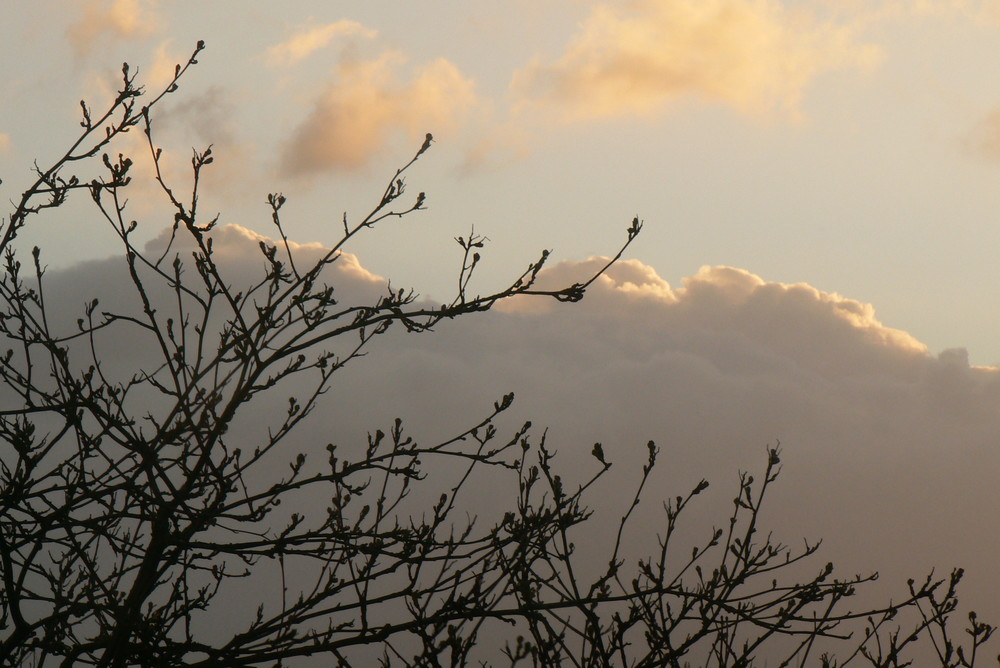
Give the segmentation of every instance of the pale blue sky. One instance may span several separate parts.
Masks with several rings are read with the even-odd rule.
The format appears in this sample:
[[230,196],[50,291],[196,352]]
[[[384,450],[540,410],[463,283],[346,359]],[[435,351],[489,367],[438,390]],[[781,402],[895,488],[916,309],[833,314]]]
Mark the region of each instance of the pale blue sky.
[[[450,288],[453,238],[474,226],[494,241],[484,268],[484,287],[509,275],[547,246],[560,258],[577,259],[613,250],[633,214],[647,221],[645,232],[631,252],[675,286],[703,265],[732,265],[778,282],[802,282],[875,305],[879,319],[924,341],[932,352],[967,346],[974,364],[1000,363],[1000,272],[994,259],[1000,235],[1000,121],[988,122],[1000,106],[1000,3],[943,0],[919,2],[688,0],[611,1],[370,3],[84,2],[51,0],[8,7],[0,41],[4,97],[0,102],[0,196],[14,198],[32,159],[50,160],[74,131],[81,96],[97,105],[124,59],[156,77],[155,64],[179,61],[199,38],[209,46],[161,118],[161,144],[183,164],[191,145],[216,142],[219,177],[204,198],[229,221],[269,233],[264,197],[272,189],[289,194],[288,231],[302,241],[330,241],[341,212],[359,213],[376,195],[384,178],[416,148],[424,130],[439,140],[410,176],[410,188],[429,192],[429,212],[379,232],[355,247],[371,270],[441,299]],[[375,139],[360,143],[351,162],[303,128],[313,111],[346,87],[343,67],[379,63],[377,92],[395,91],[396,108],[361,107]],[[50,262],[59,267],[112,252],[82,209],[38,233]],[[358,27],[339,31],[296,62],[279,61],[267,50],[345,19]],[[319,147],[320,162],[291,175],[281,155],[297,135]],[[151,209],[135,213],[151,238],[164,224]],[[599,84],[576,76],[588,67],[604,70]],[[413,81],[425,72],[430,85],[415,93]],[[441,272],[428,275],[426,258],[436,258]],[[613,89],[610,104],[594,86]]]

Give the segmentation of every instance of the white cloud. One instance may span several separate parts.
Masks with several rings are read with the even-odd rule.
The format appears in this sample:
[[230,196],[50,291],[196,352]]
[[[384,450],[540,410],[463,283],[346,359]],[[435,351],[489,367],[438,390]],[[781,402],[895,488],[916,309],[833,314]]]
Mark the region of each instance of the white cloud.
[[872,66],[880,55],[875,47],[858,43],[850,26],[818,21],[808,11],[771,0],[636,0],[620,4],[597,4],[561,57],[551,63],[539,58],[514,76],[512,87],[526,104],[539,103],[555,107],[563,117],[581,120],[622,115],[650,115],[661,111],[669,101],[687,94],[731,105],[743,111],[758,113],[776,109],[795,115],[804,89],[819,73],[833,69]]
[[357,22],[346,19],[318,26],[305,27],[285,41],[267,48],[266,60],[273,66],[286,66],[293,65],[306,58],[316,51],[325,47],[337,37],[348,36],[361,36],[370,40],[377,36],[377,31],[368,28]]

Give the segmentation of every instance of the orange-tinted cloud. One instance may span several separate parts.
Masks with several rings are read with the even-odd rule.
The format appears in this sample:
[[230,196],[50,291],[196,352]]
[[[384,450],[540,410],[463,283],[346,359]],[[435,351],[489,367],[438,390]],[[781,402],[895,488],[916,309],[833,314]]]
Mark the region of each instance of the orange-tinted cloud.
[[[151,116],[152,142],[155,148],[161,150],[158,167],[154,161],[146,132],[134,131],[118,135],[109,147],[108,154],[115,155],[121,153],[133,160],[129,198],[132,215],[142,216],[171,215],[171,206],[157,181],[158,173],[171,188],[183,193],[191,187],[193,150],[200,152],[212,147],[213,162],[202,169],[199,179],[200,200],[209,202],[216,196],[257,197],[265,186],[256,180],[259,176],[256,143],[241,132],[238,122],[240,107],[229,88],[212,84],[206,88],[170,95],[161,102]],[[154,89],[166,82],[153,72],[149,78],[156,81]]]
[[488,116],[477,126],[479,130],[465,152],[464,159],[455,172],[461,176],[468,176],[479,173],[488,172],[522,159],[531,154],[532,137],[525,128],[509,120],[501,123],[494,123]]
[[10,137],[8,133],[0,133],[0,153],[6,152],[10,149],[11,143]]
[[145,77],[147,86],[156,90],[163,88],[173,80],[176,66],[187,62],[191,52],[184,53],[173,49],[174,39],[166,39],[158,44],[154,53],[152,62]]
[[1000,161],[1000,108],[992,112],[980,121],[968,134],[965,140],[965,146],[972,154],[994,161]]
[[139,37],[152,33],[157,27],[159,20],[154,10],[156,3],[152,0],[89,0],[84,6],[82,15],[68,30],[69,41],[80,56],[88,54],[97,40],[102,37],[122,38]]
[[[849,351],[870,351],[883,348],[878,354],[887,359],[898,354],[904,359],[923,358],[928,354],[926,346],[904,331],[886,327],[876,317],[872,305],[822,291],[804,283],[788,284],[769,282],[745,270],[726,266],[704,267],[694,276],[684,280],[683,287],[674,289],[649,266],[635,260],[623,260],[613,266],[593,284],[587,298],[590,308],[634,311],[636,302],[653,305],[686,321],[715,320],[719,312],[738,311],[748,336],[758,336],[769,345],[780,339],[795,340],[803,333],[799,328],[804,326],[818,334],[800,337],[802,360],[836,360],[837,365],[845,364]],[[596,257],[583,262],[564,262],[544,271],[540,277],[540,286],[552,288],[584,280],[606,264],[608,258]],[[558,304],[524,297],[498,305],[499,310],[510,312],[551,312]],[[774,322],[782,322],[781,332],[774,332]],[[816,355],[814,347],[824,350],[824,355]]]
[[851,27],[820,22],[805,9],[792,9],[772,0],[636,0],[623,5],[601,4],[595,7],[561,57],[553,63],[538,59],[515,74],[511,87],[524,103],[544,103],[556,107],[564,117],[580,120],[621,115],[649,115],[659,111],[671,100],[686,94],[729,104],[743,111],[759,113],[777,108],[795,114],[804,88],[821,72],[844,67],[868,67],[878,60],[878,49],[857,43]]
[[323,25],[304,28],[285,41],[268,48],[266,54],[266,59],[271,65],[280,66],[292,65],[304,59],[316,51],[325,47],[336,37],[358,35],[371,39],[377,35],[377,31],[368,28],[357,22],[346,19]]
[[473,80],[466,78],[450,61],[439,59],[406,72],[405,59],[397,52],[386,52],[375,60],[359,61],[346,59],[337,65],[334,79],[316,99],[308,116],[294,132],[284,148],[281,161],[281,171],[291,175],[302,175],[316,172],[358,169],[382,149],[394,131],[401,130],[415,138],[427,133],[446,133],[458,125],[463,114],[476,103]]
[[[253,283],[259,280],[260,258],[259,243],[281,248],[284,253],[285,244],[237,224],[226,224],[213,233],[213,251],[215,259],[226,273],[228,279],[240,285]],[[353,253],[343,251],[338,254],[338,259],[322,273],[322,280],[343,288],[347,299],[373,301],[384,292],[387,281],[382,277],[367,270]],[[328,248],[317,242],[302,243],[288,240],[288,248],[299,267],[311,267],[327,253]],[[171,234],[170,229],[165,229],[146,245],[145,252],[152,257],[158,257],[166,250]],[[198,248],[189,235],[179,233],[171,248],[172,252],[187,257]],[[284,254],[280,260],[286,261]]]

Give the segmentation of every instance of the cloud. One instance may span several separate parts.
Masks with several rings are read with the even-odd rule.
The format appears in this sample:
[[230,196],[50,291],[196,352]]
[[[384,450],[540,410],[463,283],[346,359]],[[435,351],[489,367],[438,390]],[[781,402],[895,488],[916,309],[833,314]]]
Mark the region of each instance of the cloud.
[[[1000,465],[1000,370],[970,367],[964,349],[946,351],[936,358],[912,335],[881,323],[873,306],[804,284],[775,283],[735,267],[706,267],[674,289],[650,267],[634,260],[617,265],[576,305],[521,300],[480,317],[454,323],[431,336],[396,338],[372,354],[371,367],[356,366],[332,395],[334,402],[372,402],[370,417],[383,424],[399,412],[417,433],[444,436],[449,421],[474,414],[506,390],[517,393],[516,418],[547,425],[550,445],[559,451],[562,466],[583,477],[591,444],[599,440],[616,463],[616,472],[594,503],[618,498],[640,468],[645,440],[654,439],[664,448],[663,465],[653,483],[654,495],[678,493],[704,475],[712,480],[716,496],[687,520],[704,529],[725,517],[737,468],[760,470],[764,444],[783,443],[786,468],[766,517],[781,541],[826,538],[823,555],[848,572],[880,569],[886,587],[898,594],[906,579],[934,567],[966,566],[966,600],[984,615],[1000,616],[993,560],[1000,538],[975,523],[983,510],[1000,504],[993,473]],[[604,262],[597,258],[583,263],[562,263],[542,278],[559,283],[578,281]],[[638,541],[660,527],[657,500],[639,510]],[[338,425],[359,438],[363,428],[338,419]]]
[[368,28],[357,22],[346,19],[323,25],[304,28],[285,41],[268,48],[266,54],[267,62],[273,66],[286,66],[293,65],[306,58],[314,52],[325,47],[337,37],[359,35],[368,39],[372,39],[377,36],[377,31]]
[[455,173],[464,177],[491,171],[523,159],[531,153],[532,138],[525,129],[512,122],[493,124],[486,122],[483,126],[477,136],[465,152],[464,158]]
[[964,143],[967,150],[974,155],[993,161],[1000,161],[1000,108],[993,111],[984,118],[967,133]]
[[464,113],[477,104],[473,81],[467,78],[448,60],[441,58],[412,69],[408,79],[400,77],[406,61],[398,52],[385,52],[378,59],[361,61],[343,59],[335,69],[335,78],[314,102],[309,114],[293,133],[282,152],[281,169],[285,174],[297,176],[326,171],[354,170],[362,167],[384,147],[393,133],[402,129],[415,139],[427,133],[446,133],[457,127]]
[[[236,197],[258,199],[262,189],[255,159],[256,145],[242,135],[238,123],[240,108],[230,89],[222,86],[212,85],[189,94],[169,96],[158,105],[157,112],[151,115],[151,137],[138,130],[121,134],[111,144],[109,154],[114,155],[120,153],[132,159],[129,205],[133,216],[156,218],[164,215],[172,217],[174,210],[157,179],[158,172],[170,189],[189,192],[192,182],[192,151],[202,152],[211,146],[214,161],[202,169],[199,176],[199,199],[205,210],[215,208],[220,197]],[[153,159],[149,144],[150,138],[155,147],[161,150],[158,166]]]
[[217,85],[212,85],[206,89],[182,99],[175,104],[160,112],[157,118],[158,125],[164,128],[182,128],[201,144],[219,144],[230,145],[238,143],[234,126],[235,105],[226,89]]
[[[75,323],[81,306],[96,296],[100,297],[102,308],[115,309],[127,308],[134,300],[125,262],[119,256],[105,259],[87,262],[68,269],[50,272],[50,281],[59,288],[52,307],[53,312],[64,315],[66,324]],[[214,257],[228,283],[237,290],[245,289],[262,278],[263,257],[259,246],[261,242],[281,249],[280,261],[287,261],[283,243],[237,224],[225,224],[212,231]],[[365,269],[356,255],[343,250],[335,262],[324,270],[321,278],[338,288],[338,297],[350,302],[368,303],[376,301],[386,288],[387,280]],[[186,262],[198,248],[189,235],[179,232],[171,243],[171,228],[164,228],[144,246],[146,257],[157,258],[169,250],[169,257],[176,255]],[[299,243],[289,239],[288,246],[298,267],[311,266],[327,252],[327,248],[318,242]],[[129,359],[124,369],[140,363],[134,356],[130,356],[128,346],[121,346],[118,357]],[[155,279],[148,279],[151,286],[155,284]]]
[[[883,360],[889,352],[924,358],[928,353],[926,346],[904,331],[886,327],[877,319],[872,305],[821,291],[805,283],[787,284],[768,282],[745,270],[726,266],[704,267],[694,276],[683,280],[683,288],[673,289],[652,268],[636,260],[624,260],[613,266],[596,281],[588,298],[589,306],[608,312],[632,311],[637,303],[663,309],[670,319],[683,318],[687,324],[698,322],[705,326],[735,326],[762,345],[772,346],[780,339],[797,348],[800,363],[820,363],[824,358],[813,349],[819,346],[835,363],[838,371],[843,371],[848,357],[863,353],[867,358],[856,366],[869,369],[867,356],[875,351]],[[607,264],[608,258],[596,257],[580,263],[566,262],[554,266],[542,275],[539,286],[552,288],[581,281]],[[551,312],[557,304],[520,297],[499,306],[502,311],[540,313]],[[777,330],[773,325],[776,321],[784,324]]]
[[153,60],[145,77],[147,86],[154,90],[162,89],[170,83],[174,78],[177,65],[186,63],[190,56],[190,51],[186,53],[180,53],[171,49],[174,39],[166,39],[159,43],[153,55]]
[[68,28],[68,38],[78,55],[88,55],[95,43],[102,36],[117,38],[142,37],[155,31],[160,20],[155,11],[155,3],[151,0],[87,0],[81,17]]
[[0,133],[0,153],[4,153],[10,150],[11,145],[11,141],[9,133]]
[[[213,243],[214,257],[226,274],[236,282],[248,285],[260,279],[261,259],[260,242],[285,249],[283,243],[237,224],[226,224],[213,233]],[[386,279],[365,269],[356,255],[343,250],[322,275],[322,279],[342,289],[344,298],[354,301],[373,301],[382,293],[387,284]],[[327,253],[328,248],[318,242],[297,242],[289,239],[288,248],[297,264],[303,267],[311,266]],[[165,251],[171,235],[168,228],[147,244],[145,251],[149,256],[159,256]],[[188,235],[180,234],[171,250],[187,257],[198,248]]]
[[[157,115],[154,123],[155,137],[159,145],[175,147],[173,151],[165,150],[161,159],[161,168],[172,183],[183,182],[191,177],[190,146],[202,151],[211,146],[213,154],[217,159],[203,173],[203,192],[217,192],[222,188],[231,194],[238,193],[258,198],[260,185],[257,180],[255,143],[241,134],[237,123],[241,111],[229,88],[213,85],[191,95],[171,99]],[[142,160],[139,169],[152,170],[151,160]],[[153,183],[152,179],[138,179],[142,183]]]
[[[901,595],[907,577],[921,577],[930,568],[966,567],[963,600],[987,619],[1000,619],[1000,588],[994,575],[1000,536],[983,522],[987,511],[1000,505],[995,473],[1000,467],[1000,369],[969,367],[966,351],[957,348],[933,357],[913,335],[880,323],[873,306],[804,284],[777,283],[735,267],[706,267],[674,288],[650,265],[628,259],[597,280],[579,305],[521,299],[484,314],[442,323],[434,333],[414,335],[392,330],[373,344],[368,355],[339,371],[324,403],[295,438],[295,453],[335,442],[347,453],[365,443],[365,434],[401,415],[410,434],[426,443],[474,423],[504,393],[514,391],[518,399],[501,428],[518,427],[525,418],[548,427],[548,443],[566,482],[594,473],[591,447],[599,440],[615,467],[590,499],[595,506],[594,533],[579,537],[578,545],[595,545],[612,533],[646,457],[645,442],[653,438],[664,451],[626,541],[635,557],[656,549],[655,536],[664,526],[660,498],[683,493],[704,476],[713,484],[678,529],[700,538],[727,517],[738,469],[761,470],[765,444],[782,442],[784,470],[761,520],[776,539],[794,545],[801,539],[825,539],[819,558],[847,574],[879,569],[886,594]],[[108,259],[54,274],[48,292],[74,317],[94,291],[103,291],[101,303],[126,303],[123,261]],[[216,232],[214,248],[228,282],[237,287],[251,284],[261,271],[259,235],[231,225]],[[367,271],[357,257],[344,254],[328,276],[343,304],[368,302],[384,289],[384,280]],[[296,388],[287,387],[258,402],[232,434],[252,445]],[[463,500],[470,512],[488,517],[515,494],[498,480],[485,480],[478,495]],[[141,356],[136,341],[110,331],[103,347],[126,375],[134,373]],[[597,258],[558,264],[542,273],[542,282],[577,282],[605,262]],[[291,245],[301,263],[324,251],[319,244]],[[150,249],[160,253],[167,237],[162,234]]]
[[733,106],[743,112],[762,113],[776,108],[795,115],[804,89],[820,73],[834,69],[872,66],[879,57],[875,46],[857,44],[851,27],[818,21],[804,9],[792,9],[772,0],[637,0],[620,5],[598,4],[558,60],[549,63],[539,58],[513,76],[512,87],[523,103],[553,106],[566,118],[582,120],[625,115],[649,116],[660,112],[669,101],[688,95]]

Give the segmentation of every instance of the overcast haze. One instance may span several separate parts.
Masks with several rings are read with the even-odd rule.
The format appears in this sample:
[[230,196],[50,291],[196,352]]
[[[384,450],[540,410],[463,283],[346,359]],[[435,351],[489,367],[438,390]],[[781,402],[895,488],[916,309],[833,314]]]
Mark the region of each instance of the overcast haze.
[[[491,238],[478,284],[483,293],[515,275],[545,247],[557,258],[544,280],[576,280],[619,245],[634,214],[647,224],[628,254],[577,306],[521,300],[422,336],[389,336],[346,372],[310,428],[319,448],[334,436],[348,441],[400,414],[420,433],[440,436],[478,416],[506,391],[517,393],[513,419],[546,424],[567,465],[580,467],[597,440],[616,464],[606,499],[639,469],[649,438],[665,448],[658,494],[673,494],[707,476],[718,494],[704,509],[726,511],[739,468],[762,468],[766,444],[782,443],[786,468],[769,516],[784,542],[825,537],[824,554],[850,573],[880,568],[892,592],[933,567],[966,566],[965,601],[1000,622],[996,569],[1000,410],[1000,275],[1000,2],[967,0],[681,0],[419,3],[49,1],[6,7],[0,42],[0,196],[14,200],[27,182],[32,159],[44,165],[60,154],[78,126],[80,98],[97,108],[107,102],[126,59],[152,88],[164,84],[201,38],[208,47],[154,120],[157,141],[168,153],[170,177],[181,184],[192,146],[216,148],[202,206],[221,211],[219,244],[239,271],[259,257],[256,235],[272,235],[265,193],[284,191],[286,228],[305,255],[337,240],[342,212],[359,217],[371,208],[387,179],[432,131],[437,141],[407,177],[412,192],[428,191],[428,211],[386,225],[358,242],[334,280],[360,296],[391,279],[439,302],[449,298],[460,259],[452,237],[474,230]],[[23,242],[40,244],[68,307],[115,290],[114,237],[85,205],[42,219]],[[140,162],[131,195],[141,234],[154,243],[171,219],[147,182],[150,166]],[[116,148],[141,154],[141,133]]]

